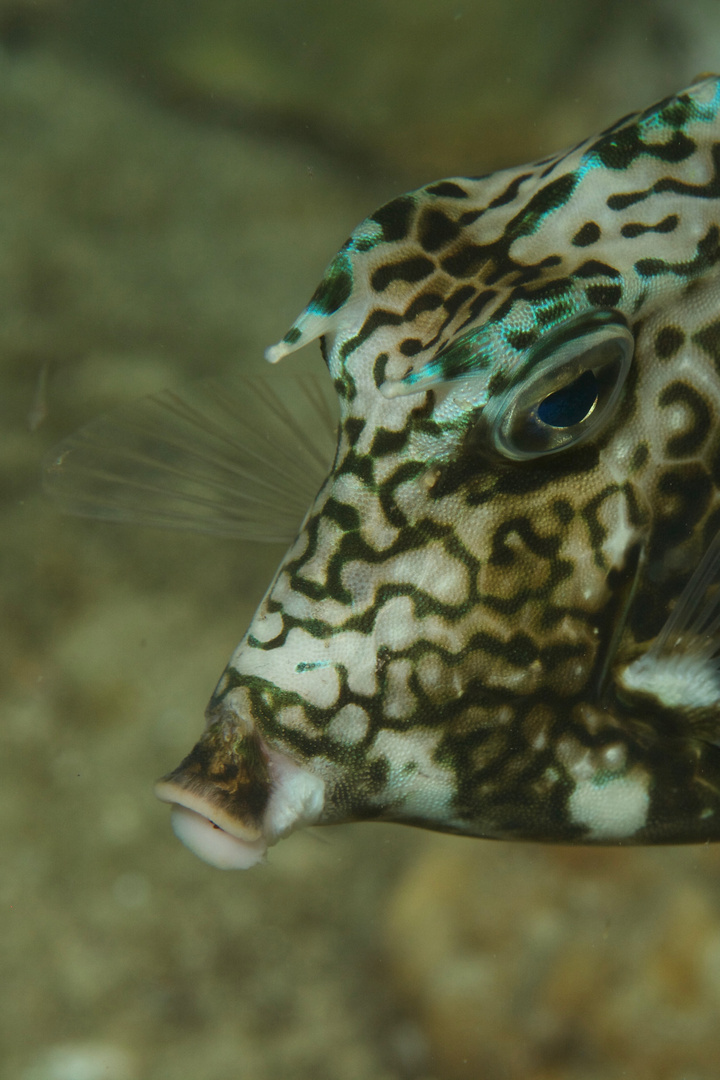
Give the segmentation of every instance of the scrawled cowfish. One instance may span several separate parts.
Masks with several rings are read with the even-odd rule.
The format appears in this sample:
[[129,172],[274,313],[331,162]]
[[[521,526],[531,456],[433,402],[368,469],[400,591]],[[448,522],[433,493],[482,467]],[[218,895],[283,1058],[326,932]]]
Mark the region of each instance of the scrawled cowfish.
[[[48,468],[48,486],[81,512],[193,525],[209,514],[214,531],[294,541],[213,694],[201,740],[155,790],[171,805],[175,832],[197,855],[220,867],[249,867],[275,842],[301,826],[373,819],[480,837],[579,843],[670,843],[720,840],[720,79],[708,78],[555,157],[482,177],[445,179],[390,201],[359,226],[332,262],[304,312],[266,357],[273,363],[318,337],[340,413],[332,446],[332,399],[311,379],[250,380],[233,400],[215,387],[198,407],[175,393],[152,398],[131,415],[95,424],[56,451]],[[320,487],[304,517],[300,497],[310,481]]]

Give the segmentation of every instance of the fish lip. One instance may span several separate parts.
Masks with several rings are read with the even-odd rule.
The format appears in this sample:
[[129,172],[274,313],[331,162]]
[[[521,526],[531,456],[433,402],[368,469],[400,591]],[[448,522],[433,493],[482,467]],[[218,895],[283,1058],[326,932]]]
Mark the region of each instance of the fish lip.
[[[255,771],[244,776],[245,783],[239,799],[211,774],[199,771],[197,747],[175,771],[161,778],[154,786],[157,799],[172,805],[171,824],[176,837],[202,860],[220,869],[246,869],[262,861],[269,847],[288,834],[305,825],[319,823],[323,813],[326,782],[306,764],[298,762],[285,752],[271,747],[258,737],[250,748],[256,756],[250,760],[251,771],[254,761]],[[252,798],[252,784],[260,788],[260,800]]]
[[236,839],[248,843],[254,843],[263,840],[263,831],[258,827],[251,826],[231,816],[220,807],[210,806],[206,795],[200,795],[169,780],[161,779],[155,784],[154,793],[159,800],[188,810],[203,818],[216,828]]
[[177,838],[194,854],[209,865],[222,870],[246,870],[262,861],[267,851],[268,842],[260,830],[245,825],[231,818],[199,795],[169,780],[159,780],[154,791],[160,800],[171,804],[171,826]]

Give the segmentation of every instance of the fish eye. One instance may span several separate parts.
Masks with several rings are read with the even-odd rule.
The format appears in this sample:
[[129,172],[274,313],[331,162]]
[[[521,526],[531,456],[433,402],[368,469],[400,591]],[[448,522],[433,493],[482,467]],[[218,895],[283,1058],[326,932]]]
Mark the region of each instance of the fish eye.
[[537,417],[542,423],[555,428],[564,428],[571,427],[587,418],[597,404],[599,384],[595,373],[591,370],[587,370],[566,386],[549,395],[537,406]]
[[512,387],[486,406],[485,419],[493,447],[506,458],[524,460],[562,451],[597,434],[613,414],[632,361],[634,339],[622,316],[615,312],[594,312],[591,316],[569,321],[546,334],[530,351],[522,375]]

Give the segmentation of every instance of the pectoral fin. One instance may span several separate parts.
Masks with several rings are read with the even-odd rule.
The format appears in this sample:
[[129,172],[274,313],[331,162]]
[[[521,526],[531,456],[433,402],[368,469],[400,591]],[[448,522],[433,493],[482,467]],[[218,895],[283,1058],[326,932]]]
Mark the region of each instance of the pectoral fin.
[[45,460],[43,482],[46,491],[66,512],[103,519],[175,528],[259,541],[288,543],[294,538],[307,510],[329,472],[335,449],[338,406],[331,380],[279,370],[231,384],[205,381],[180,390],[166,390],[96,419],[56,447]]
[[[663,707],[689,713],[713,711],[720,707],[720,532],[712,542],[694,573],[680,595],[665,625],[648,650],[617,673],[620,690],[653,698]],[[720,719],[717,725],[720,735]]]

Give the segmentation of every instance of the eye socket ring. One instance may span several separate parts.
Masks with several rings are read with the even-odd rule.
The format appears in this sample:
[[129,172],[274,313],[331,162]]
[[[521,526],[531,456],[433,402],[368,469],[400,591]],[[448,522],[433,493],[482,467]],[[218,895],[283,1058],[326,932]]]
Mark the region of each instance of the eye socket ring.
[[621,315],[615,312],[595,312],[591,319],[584,318],[561,325],[544,337],[530,352],[528,359],[514,385],[486,405],[484,412],[492,446],[501,455],[512,460],[526,460],[559,452],[598,434],[612,415],[631,365],[634,345],[633,335]]

